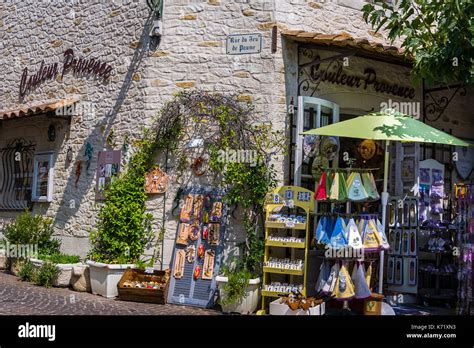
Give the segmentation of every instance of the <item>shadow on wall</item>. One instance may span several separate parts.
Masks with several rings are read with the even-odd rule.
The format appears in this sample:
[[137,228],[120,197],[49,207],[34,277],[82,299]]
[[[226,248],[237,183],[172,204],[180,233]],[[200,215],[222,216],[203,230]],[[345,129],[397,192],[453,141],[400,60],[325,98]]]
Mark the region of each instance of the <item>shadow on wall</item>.
[[[144,24],[139,40],[142,44],[137,47],[134,53],[121,87],[115,100],[115,104],[102,120],[96,123],[87,138],[83,139],[81,148],[76,152],[78,156],[70,165],[74,165],[63,191],[63,195],[60,200],[61,203],[55,217],[54,225],[58,230],[63,230],[73,217],[79,218],[76,214],[84,200],[85,193],[91,189],[95,191],[95,187],[91,186],[95,181],[95,170],[97,165],[98,151],[102,150],[106,145],[106,136],[110,131],[125,100],[131,87],[133,74],[137,71],[142,61],[145,54],[149,49],[156,48],[159,43],[155,40],[151,40],[149,35],[151,28],[153,17],[150,12]],[[86,188],[86,190],[80,191],[76,188],[76,163],[82,160],[82,171],[77,186]],[[93,149],[92,157],[88,173],[86,173],[86,158],[85,154],[88,149],[88,144],[92,145]],[[61,233],[61,236],[73,235],[70,230],[69,233]],[[74,199],[74,205],[70,205],[69,200]],[[80,220],[78,224],[84,227]],[[90,218],[84,218],[85,222]]]

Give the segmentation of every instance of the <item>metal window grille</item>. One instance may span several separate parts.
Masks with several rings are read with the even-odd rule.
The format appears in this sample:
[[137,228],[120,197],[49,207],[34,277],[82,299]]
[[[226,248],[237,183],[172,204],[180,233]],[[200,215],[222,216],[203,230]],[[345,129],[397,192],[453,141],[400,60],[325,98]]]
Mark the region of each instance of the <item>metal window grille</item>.
[[32,182],[33,178],[33,165],[35,145],[23,139],[15,139],[9,143],[6,147],[0,149],[0,210],[23,210],[31,207]]

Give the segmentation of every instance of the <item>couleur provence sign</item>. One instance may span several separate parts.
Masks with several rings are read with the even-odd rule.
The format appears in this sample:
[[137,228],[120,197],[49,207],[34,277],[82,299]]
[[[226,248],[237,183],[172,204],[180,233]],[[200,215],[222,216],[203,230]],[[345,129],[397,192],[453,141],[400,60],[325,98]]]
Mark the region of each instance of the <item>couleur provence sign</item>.
[[235,34],[233,35],[228,35],[226,41],[226,53],[232,55],[245,54],[260,53],[262,46],[262,34]]
[[[100,80],[106,81],[110,76],[113,69],[112,66],[93,58],[89,59],[82,57],[76,58],[72,49],[69,49],[64,52],[64,59],[61,71],[61,78],[67,73],[72,71],[73,74],[77,76],[92,76]],[[47,80],[53,80],[59,75],[59,68],[58,63],[53,63],[46,66],[42,60],[39,70],[35,74],[29,75],[28,67],[24,67],[21,78],[19,94],[22,99],[25,96]]]

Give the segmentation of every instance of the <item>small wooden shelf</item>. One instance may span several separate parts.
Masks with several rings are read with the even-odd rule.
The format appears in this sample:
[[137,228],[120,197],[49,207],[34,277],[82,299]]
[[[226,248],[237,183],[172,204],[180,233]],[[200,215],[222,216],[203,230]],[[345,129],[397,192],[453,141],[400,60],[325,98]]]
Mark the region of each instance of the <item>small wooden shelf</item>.
[[280,247],[287,248],[291,248],[304,249],[305,247],[305,242],[296,242],[286,241],[282,241],[268,240],[268,238],[265,242],[265,246]]
[[287,223],[282,222],[270,221],[266,221],[265,224],[266,228],[270,228],[287,229],[306,230],[306,223],[295,223],[293,227],[289,227],[288,228]]
[[295,270],[279,268],[264,267],[263,270],[264,272],[278,274],[297,275],[304,275],[304,269],[302,270]]

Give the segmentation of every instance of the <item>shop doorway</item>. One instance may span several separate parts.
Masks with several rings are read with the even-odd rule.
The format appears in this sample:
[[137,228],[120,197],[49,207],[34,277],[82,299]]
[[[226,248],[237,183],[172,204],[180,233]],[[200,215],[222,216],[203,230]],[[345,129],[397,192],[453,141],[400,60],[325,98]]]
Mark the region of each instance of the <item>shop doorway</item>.
[[[290,150],[290,178],[289,180],[292,185],[303,187],[313,191],[315,187],[315,180],[311,172],[311,167],[312,161],[309,155],[314,149],[304,143],[304,137],[301,133],[308,130],[339,122],[339,105],[330,101],[318,98],[303,96],[298,96],[297,103],[292,114],[290,119],[291,125]],[[335,161],[339,161],[336,157]]]

